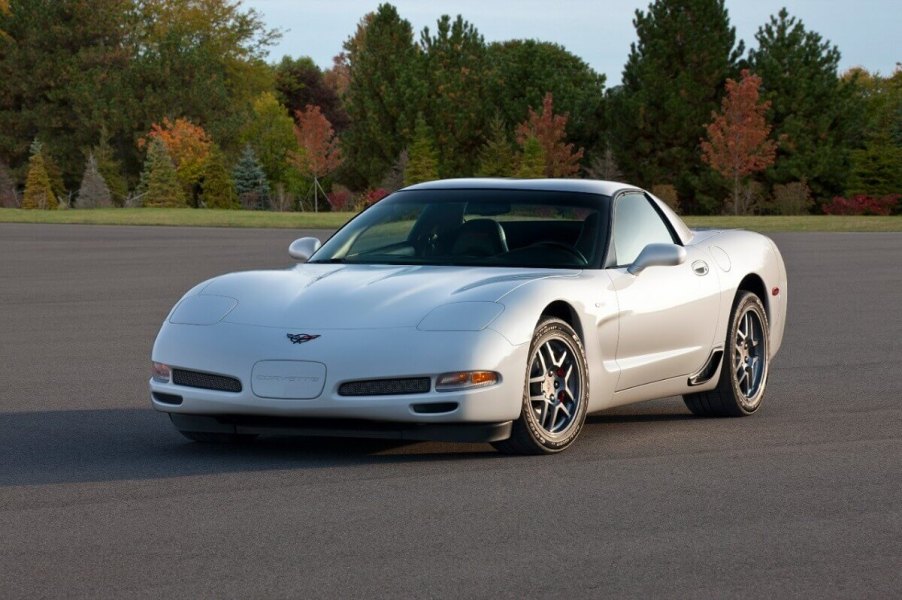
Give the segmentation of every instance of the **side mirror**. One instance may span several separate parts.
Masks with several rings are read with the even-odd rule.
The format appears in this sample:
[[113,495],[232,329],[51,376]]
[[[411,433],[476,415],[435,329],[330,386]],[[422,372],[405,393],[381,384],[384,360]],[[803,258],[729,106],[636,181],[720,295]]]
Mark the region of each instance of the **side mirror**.
[[636,276],[648,267],[657,266],[676,266],[685,262],[687,258],[687,253],[684,247],[673,244],[655,244],[648,244],[640,253],[633,264],[628,267],[627,271],[631,274]]
[[303,262],[306,262],[321,246],[320,240],[314,237],[306,237],[295,240],[289,247],[289,254],[291,257]]

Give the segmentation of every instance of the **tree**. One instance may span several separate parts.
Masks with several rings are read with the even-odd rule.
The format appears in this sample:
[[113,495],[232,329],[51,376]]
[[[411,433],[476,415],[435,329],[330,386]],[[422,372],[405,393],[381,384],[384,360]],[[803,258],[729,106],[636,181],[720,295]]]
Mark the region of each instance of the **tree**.
[[521,144],[522,151],[519,158],[516,176],[523,179],[534,178],[541,178],[545,176],[546,162],[546,157],[541,143],[536,136],[528,136]]
[[848,152],[855,129],[860,128],[860,109],[853,100],[854,86],[839,80],[837,73],[840,54],[837,48],[821,38],[819,34],[806,30],[802,22],[791,16],[783,9],[756,33],[757,47],[749,51],[749,66],[762,80],[763,97],[772,103],[767,117],[773,126],[775,137],[780,143],[775,164],[765,174],[770,185],[806,180],[814,196],[823,200],[843,191],[848,175]]
[[348,115],[341,102],[336,89],[328,85],[321,70],[310,57],[302,57],[294,59],[286,55],[275,68],[275,86],[279,102],[288,108],[286,114],[292,115],[310,105],[318,106],[337,132],[343,131],[348,126]]
[[421,33],[420,46],[423,58],[420,62],[421,79],[426,85],[421,110],[435,138],[438,155],[438,174],[444,177],[470,177],[476,169],[478,152],[483,143],[485,131],[489,120],[491,104],[486,102],[488,79],[488,67],[485,42],[474,26],[458,15],[453,22],[447,14],[438,19],[434,36],[426,27]]
[[89,153],[86,163],[85,169],[79,190],[77,200],[77,206],[80,208],[107,208],[113,206],[112,198],[110,190],[106,182],[98,169],[98,163],[93,153]]
[[438,168],[439,158],[433,142],[433,135],[421,114],[418,118],[406,168],[404,175],[404,184],[409,186],[418,183],[438,179]]
[[871,74],[861,69],[857,69],[842,78],[855,87],[856,104],[863,106],[867,117],[857,147],[850,152],[851,172],[846,185],[847,196],[865,195],[880,196],[902,193],[902,128],[902,67],[898,67],[891,77],[882,77],[878,74]]
[[203,182],[201,198],[202,205],[207,208],[234,209],[239,207],[238,199],[232,177],[225,163],[225,157],[220,149],[214,145],[206,162],[203,175]]
[[740,205],[740,198],[744,179],[749,175],[762,171],[774,163],[777,145],[769,136],[772,128],[767,123],[765,115],[770,105],[769,101],[759,102],[760,77],[743,69],[738,82],[728,78],[720,114],[712,113],[713,121],[706,127],[707,139],[701,141],[702,160],[731,182],[733,193],[733,206],[735,214],[746,213],[750,207]]
[[342,146],[348,163],[345,176],[352,188],[357,189],[374,186],[380,181],[412,138],[416,115],[423,95],[423,83],[418,81],[417,64],[420,54],[413,40],[413,31],[409,22],[400,18],[395,8],[389,4],[380,4],[377,11],[362,18],[355,34],[344,43],[349,67],[349,81],[345,101],[351,124],[342,137]]
[[499,111],[502,118],[510,127],[507,134],[512,134],[512,126],[526,118],[530,107],[540,106],[547,91],[553,94],[555,105],[560,112],[569,114],[566,137],[576,145],[585,148],[589,154],[604,154],[605,102],[604,96],[605,76],[596,72],[583,60],[557,44],[532,40],[512,40],[489,44],[487,48],[487,62],[491,67],[486,91],[489,103]]
[[266,209],[269,204],[270,189],[264,170],[257,160],[251,145],[247,144],[233,171],[236,192],[243,208],[252,209]]
[[742,42],[736,43],[735,29],[730,26],[724,0],[655,0],[646,11],[636,10],[634,22],[638,39],[631,48],[623,73],[623,84],[609,93],[610,141],[618,166],[631,181],[647,187],[659,182],[669,182],[675,185],[681,198],[697,198],[700,192],[707,192],[704,178],[709,171],[700,161],[699,142],[710,114],[718,108],[725,80],[736,73],[737,62],[744,49]]
[[509,177],[514,174],[515,156],[507,128],[501,116],[497,115],[491,122],[489,126],[489,132],[485,143],[480,150],[478,157],[478,167],[476,173],[478,177]]
[[115,151],[109,142],[109,134],[104,126],[101,131],[99,144],[91,150],[96,160],[98,172],[106,183],[109,189],[113,203],[118,206],[124,206],[128,193],[128,186],[121,162],[117,159]]
[[318,211],[318,194],[319,180],[335,171],[342,163],[342,158],[338,140],[335,136],[332,126],[317,106],[308,105],[305,109],[296,113],[295,135],[299,150],[290,156],[290,160],[300,173],[313,179],[315,207]]
[[173,121],[165,117],[161,124],[153,124],[150,131],[146,137],[139,140],[139,147],[143,147],[152,139],[159,139],[165,146],[168,154],[176,168],[178,179],[187,197],[192,198],[192,204],[196,205],[199,188],[206,162],[212,149],[213,142],[202,127],[196,125],[187,119],[179,118]]
[[565,142],[565,131],[568,115],[554,115],[552,94],[550,92],[545,95],[541,114],[535,112],[533,108],[529,108],[527,120],[517,126],[516,131],[518,143],[523,147],[529,138],[535,138],[542,147],[545,163],[544,173],[546,177],[567,177],[575,175],[579,170],[579,162],[583,155],[583,149],[575,150],[573,144]]
[[22,204],[22,209],[56,209],[59,205],[53,192],[50,180],[45,167],[45,162],[42,144],[35,139],[31,145],[31,154]]
[[16,186],[11,174],[6,164],[0,161],[0,208],[18,208],[18,197],[16,191]]
[[153,136],[147,145],[147,157],[138,190],[142,197],[142,205],[146,207],[186,207],[187,205],[185,193],[172,160],[162,139]]
[[253,116],[244,128],[243,139],[253,147],[255,154],[264,170],[269,181],[294,186],[294,174],[289,161],[290,153],[298,147],[295,135],[295,122],[273,93],[265,92],[254,101]]

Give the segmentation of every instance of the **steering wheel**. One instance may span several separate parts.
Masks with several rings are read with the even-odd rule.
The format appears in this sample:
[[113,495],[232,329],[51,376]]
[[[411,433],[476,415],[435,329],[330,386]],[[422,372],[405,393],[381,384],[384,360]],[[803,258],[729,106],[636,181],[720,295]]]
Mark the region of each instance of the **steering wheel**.
[[587,265],[588,261],[579,249],[567,244],[555,241],[542,241],[531,245],[534,247],[545,247],[558,249],[566,252],[579,260],[582,265]]

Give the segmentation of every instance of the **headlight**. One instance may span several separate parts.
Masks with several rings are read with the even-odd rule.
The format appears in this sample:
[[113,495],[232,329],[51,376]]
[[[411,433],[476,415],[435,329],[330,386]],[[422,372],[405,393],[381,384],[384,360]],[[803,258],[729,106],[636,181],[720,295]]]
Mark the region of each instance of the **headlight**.
[[484,329],[503,312],[504,306],[494,302],[476,301],[478,302],[461,302],[445,304],[434,309],[423,318],[416,328],[422,331],[479,331]]
[[170,383],[171,379],[171,371],[170,367],[164,364],[156,362],[152,362],[152,380],[159,383]]
[[500,374],[490,371],[468,371],[466,372],[458,372],[446,373],[439,376],[436,381],[436,391],[452,391],[494,385],[500,381]]
[[170,317],[169,322],[174,324],[197,325],[212,325],[218,323],[238,305],[238,300],[230,297],[213,295],[197,295],[184,298],[177,306]]

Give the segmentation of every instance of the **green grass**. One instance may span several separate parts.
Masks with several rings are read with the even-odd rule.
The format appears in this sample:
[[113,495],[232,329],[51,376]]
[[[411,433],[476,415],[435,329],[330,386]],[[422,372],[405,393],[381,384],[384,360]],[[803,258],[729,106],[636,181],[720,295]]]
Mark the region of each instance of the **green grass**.
[[[0,209],[0,222],[16,223],[85,224],[155,226],[170,226],[320,229],[336,229],[352,217],[353,213],[270,212],[264,211],[170,209],[152,208],[131,209],[56,210],[50,211],[11,209]],[[689,216],[685,220],[690,227],[720,228],[740,228],[763,232],[902,232],[902,216],[881,217],[867,216],[785,216],[724,216],[702,217]]]

